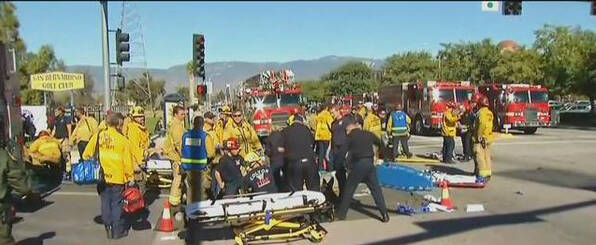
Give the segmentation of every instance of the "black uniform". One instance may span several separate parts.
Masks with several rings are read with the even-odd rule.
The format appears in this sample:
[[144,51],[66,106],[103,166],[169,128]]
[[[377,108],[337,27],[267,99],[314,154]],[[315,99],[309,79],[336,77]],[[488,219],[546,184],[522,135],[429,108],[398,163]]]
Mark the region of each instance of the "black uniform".
[[315,162],[314,143],[314,137],[310,129],[301,122],[295,122],[290,126],[286,127],[282,132],[285,152],[284,156],[287,164],[287,175],[285,175],[291,192],[301,190],[305,182],[308,190],[320,191],[320,178],[318,172],[318,167]]
[[220,163],[216,165],[217,170],[221,175],[222,179],[224,183],[225,195],[236,195],[242,186],[242,180],[243,176],[240,168],[244,165],[244,161],[241,156],[232,157],[227,155],[225,155],[220,159]]
[[271,166],[260,166],[248,172],[244,178],[244,185],[247,189],[251,188],[251,192],[258,192],[275,193],[278,191],[272,171]]
[[331,169],[336,171],[335,175],[338,182],[339,189],[341,197],[344,190],[346,182],[346,165],[345,167],[347,148],[347,141],[346,126],[354,120],[350,117],[345,117],[339,120],[335,120],[332,125],[332,153],[333,158],[332,162],[333,166]]
[[383,150],[384,156],[389,156],[388,151],[379,138],[370,132],[358,128],[353,130],[352,130],[348,136],[348,153],[349,165],[351,170],[347,180],[346,188],[341,198],[341,202],[338,213],[338,217],[345,218],[354,193],[359,183],[364,182],[369,188],[377,206],[383,216],[387,215],[387,210],[382,192],[377,178],[376,169],[373,162],[374,158],[373,144],[376,144],[379,148]]
[[461,132],[462,150],[463,148],[464,161],[468,161],[468,160],[472,159],[472,134],[475,116],[474,118],[474,112],[470,111],[466,111],[463,116],[462,118],[462,122],[464,125]]
[[282,169],[284,169],[284,157],[282,152],[279,152],[278,148],[283,146],[284,143],[281,131],[273,131],[268,137],[266,141],[265,147],[265,154],[269,157],[270,161],[271,170],[272,170],[276,185],[279,190],[284,191],[289,191],[285,188],[287,185],[282,177]]

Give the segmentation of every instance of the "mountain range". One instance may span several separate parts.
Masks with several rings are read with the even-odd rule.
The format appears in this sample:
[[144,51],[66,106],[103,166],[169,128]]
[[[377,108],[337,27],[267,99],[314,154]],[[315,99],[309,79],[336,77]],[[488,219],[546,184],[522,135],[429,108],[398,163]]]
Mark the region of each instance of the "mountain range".
[[[230,83],[232,87],[236,86],[243,80],[267,70],[274,70],[289,69],[293,71],[295,75],[295,81],[299,81],[313,79],[318,79],[323,75],[334,69],[339,67],[349,61],[360,61],[371,65],[373,69],[380,69],[384,63],[384,60],[366,58],[330,55],[316,59],[306,60],[297,60],[283,63],[279,62],[241,62],[237,61],[229,62],[220,62],[206,63],[205,69],[207,79],[212,78],[214,93],[226,87],[226,83]],[[160,69],[148,68],[149,73],[155,78],[166,80],[166,93],[174,93],[179,86],[188,86],[188,77],[185,66],[186,65],[182,64],[165,69]],[[67,66],[67,72],[78,72],[87,71],[94,82],[94,91],[102,94],[104,85],[103,80],[103,66],[77,65]],[[127,80],[141,76],[145,68],[126,68],[125,75]]]

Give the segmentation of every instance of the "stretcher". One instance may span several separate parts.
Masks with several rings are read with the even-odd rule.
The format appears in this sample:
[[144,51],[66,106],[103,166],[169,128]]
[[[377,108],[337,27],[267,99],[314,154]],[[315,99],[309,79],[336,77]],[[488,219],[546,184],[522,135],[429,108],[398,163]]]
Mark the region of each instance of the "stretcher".
[[247,195],[239,195],[213,201],[209,200],[194,203],[186,207],[186,216],[191,220],[206,224],[228,223],[234,228],[235,242],[241,245],[258,241],[286,241],[294,239],[305,238],[313,242],[321,242],[327,232],[319,223],[318,219],[324,215],[328,215],[333,220],[333,209],[323,193],[312,191],[296,191],[298,192],[277,193],[271,194],[255,193]]
[[171,185],[173,177],[172,165],[170,161],[166,159],[151,159],[147,159],[146,165],[143,169],[147,176],[147,184],[156,186],[159,188],[169,188]]
[[404,166],[394,162],[386,162],[377,168],[377,176],[382,187],[405,191],[431,191],[434,187],[434,183],[431,175],[429,174],[410,167]]
[[461,188],[484,188],[486,185],[486,183],[480,182],[476,182],[476,177],[467,175],[450,175],[445,173],[435,172],[431,172],[434,183],[440,183],[443,181],[447,182],[448,187]]

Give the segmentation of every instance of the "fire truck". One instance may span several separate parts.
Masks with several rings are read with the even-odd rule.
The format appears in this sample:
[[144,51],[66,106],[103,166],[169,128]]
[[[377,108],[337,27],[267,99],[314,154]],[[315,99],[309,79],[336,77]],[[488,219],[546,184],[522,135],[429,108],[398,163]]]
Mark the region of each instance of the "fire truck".
[[469,81],[461,81],[457,82],[453,81],[418,81],[416,82],[384,86],[379,89],[379,99],[382,106],[389,112],[394,105],[398,103],[402,105],[404,109],[413,121],[412,133],[419,135],[429,133],[435,133],[439,131],[441,127],[447,102],[454,101],[458,106],[467,103],[472,97],[476,89]]
[[301,105],[303,101],[302,90],[294,81],[294,74],[290,69],[278,71],[266,71],[250,78],[243,82],[243,86],[244,90],[243,99],[249,106],[253,114],[253,123],[256,131],[261,138],[268,136],[275,126],[284,127],[290,115],[303,112]]
[[546,127],[551,126],[551,111],[548,102],[549,98],[548,89],[540,85],[518,84],[490,84],[479,86],[478,91],[489,98],[490,108],[495,116],[495,130],[499,131],[504,127],[521,130],[528,134],[534,134],[538,127]]

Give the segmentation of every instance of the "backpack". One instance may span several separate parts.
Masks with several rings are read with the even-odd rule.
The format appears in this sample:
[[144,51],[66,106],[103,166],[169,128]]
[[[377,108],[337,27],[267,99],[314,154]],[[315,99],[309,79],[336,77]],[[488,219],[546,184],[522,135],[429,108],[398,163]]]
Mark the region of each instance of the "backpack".
[[145,202],[144,200],[143,195],[138,187],[127,187],[122,194],[124,200],[124,204],[125,204],[123,208],[126,213],[131,214],[135,213],[144,209],[145,209]]
[[407,115],[402,111],[396,111],[391,113],[392,123],[391,128],[392,126],[392,131],[393,135],[399,136],[403,135],[407,135],[409,131],[409,129],[407,121]]

